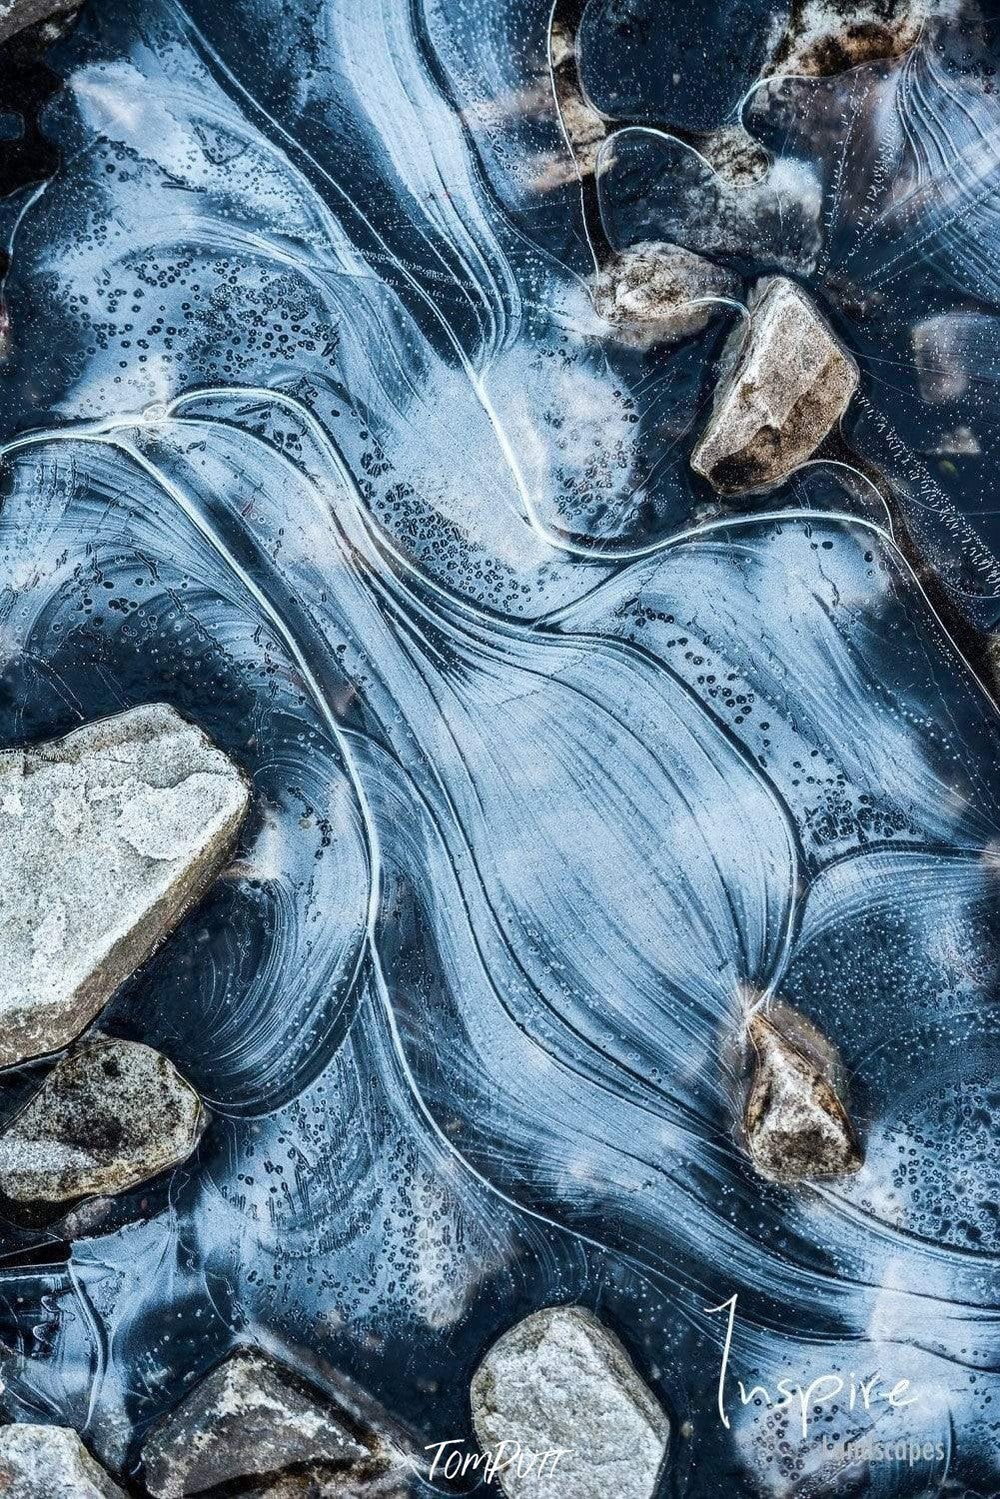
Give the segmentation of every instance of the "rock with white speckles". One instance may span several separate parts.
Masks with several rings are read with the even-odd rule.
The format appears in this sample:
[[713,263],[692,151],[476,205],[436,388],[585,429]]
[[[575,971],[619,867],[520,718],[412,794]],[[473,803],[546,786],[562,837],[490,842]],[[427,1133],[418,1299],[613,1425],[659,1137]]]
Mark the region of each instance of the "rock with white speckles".
[[750,1155],[759,1173],[771,1180],[785,1184],[842,1177],[858,1170],[863,1163],[863,1154],[845,1105],[843,1075],[838,1052],[824,1035],[787,1005],[773,1004],[767,1015],[758,1012],[751,1017],[747,1029],[755,1064],[744,1120]]
[[733,273],[680,246],[671,243],[643,242],[615,255],[602,270],[595,287],[594,302],[597,313],[615,328],[621,341],[643,348],[657,343],[677,341],[703,330],[718,308],[720,299],[734,297],[740,285]]
[[56,741],[0,753],[0,921],[5,939],[0,949],[0,1067],[63,1048],[76,1037],[202,895],[232,851],[250,799],[243,774],[202,733],[165,704],[152,704],[92,723]]
[[125,1499],[124,1492],[89,1454],[75,1431],[62,1427],[27,1424],[13,1424],[0,1427],[0,1493],[7,1499]]
[[177,1499],[238,1480],[273,1475],[276,1481],[292,1465],[321,1464],[346,1469],[372,1461],[373,1451],[343,1424],[325,1398],[288,1368],[255,1349],[235,1353],[209,1373],[147,1438],[141,1458],[146,1486],[155,1499]]
[[782,482],[812,455],[845,411],[859,382],[859,369],[803,289],[783,276],[761,279],[749,298],[750,326],[736,329],[723,356],[723,372],[714,396],[712,412],[692,455],[691,466],[721,493],[734,494],[770,488]]
[[[624,1499],[653,1499],[669,1441],[669,1420],[631,1363],[625,1348],[590,1312],[578,1307],[555,1307],[531,1315],[504,1335],[489,1351],[473,1378],[471,1394],[474,1427],[482,1449],[495,1454],[500,1443],[520,1444],[522,1460],[503,1469],[501,1456],[500,1483],[510,1499]],[[561,1451],[557,1461],[540,1462],[541,1455]]]
[[205,1116],[199,1096],[167,1058],[146,1045],[119,1039],[103,1038],[63,1059],[51,1072],[40,1090],[0,1136],[0,1189],[16,1202],[64,1203],[94,1194],[119,1194],[179,1164],[191,1154],[202,1132]]

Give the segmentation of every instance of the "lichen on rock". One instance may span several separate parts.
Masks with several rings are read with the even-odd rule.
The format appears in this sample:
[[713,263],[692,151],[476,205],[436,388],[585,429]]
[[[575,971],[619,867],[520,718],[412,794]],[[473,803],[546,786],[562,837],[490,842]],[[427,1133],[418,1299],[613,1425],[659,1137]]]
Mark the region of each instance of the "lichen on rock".
[[146,1486],[157,1499],[177,1499],[241,1479],[277,1475],[297,1464],[321,1463],[345,1467],[370,1464],[376,1456],[375,1445],[361,1440],[320,1393],[291,1370],[258,1350],[239,1350],[208,1373],[149,1436],[141,1454]]
[[0,1427],[0,1491],[5,1499],[125,1499],[125,1494],[89,1453],[74,1430],[58,1426],[16,1423]]

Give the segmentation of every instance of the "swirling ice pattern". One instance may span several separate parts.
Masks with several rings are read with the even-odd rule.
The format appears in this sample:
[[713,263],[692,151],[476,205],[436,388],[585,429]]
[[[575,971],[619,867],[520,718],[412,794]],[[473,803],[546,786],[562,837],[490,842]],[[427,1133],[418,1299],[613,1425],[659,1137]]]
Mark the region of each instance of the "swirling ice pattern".
[[[782,1448],[752,1404],[721,1427],[714,1406],[722,1328],[704,1309],[740,1292],[733,1367],[770,1386],[784,1373],[895,1371],[921,1392],[920,1438],[943,1444],[935,1491],[995,1492],[997,1363],[996,960],[1000,823],[996,709],[901,554],[869,485],[836,464],[810,468],[764,513],[707,516],[684,468],[717,329],[663,360],[612,348],[585,291],[592,264],[574,187],[542,191],[542,164],[564,147],[545,83],[547,8],[337,3],[153,6],[94,13],[64,51],[60,178],[10,207],[10,301],[24,334],[11,359],[12,416],[0,534],[5,741],[39,738],[128,703],[165,697],[199,722],[252,774],[256,814],[233,867],[195,917],[116,1000],[100,1024],[158,1044],[194,1079],[216,1114],[197,1157],[150,1200],[135,1192],[69,1250],[12,1226],[0,1288],[10,1410],[74,1423],[109,1461],[121,1462],[190,1376],[244,1334],[354,1373],[429,1442],[466,1430],[468,1375],[489,1340],[528,1309],[575,1296],[619,1326],[678,1425],[665,1494],[833,1492],[811,1469],[818,1447]],[[834,1036],[850,1069],[869,1162],[849,1183],[791,1193],[756,1179],[738,1143],[739,1035],[748,1009],[780,994]],[[891,73],[918,164],[907,234],[944,233],[934,179],[963,194],[975,165],[942,124],[956,94],[924,53]],[[927,1477],[891,1463],[867,1477],[869,1493],[912,1494]],[[991,223],[955,217],[950,228],[994,254]],[[864,1434],[868,1417],[844,1413],[824,1429],[833,1440]]]

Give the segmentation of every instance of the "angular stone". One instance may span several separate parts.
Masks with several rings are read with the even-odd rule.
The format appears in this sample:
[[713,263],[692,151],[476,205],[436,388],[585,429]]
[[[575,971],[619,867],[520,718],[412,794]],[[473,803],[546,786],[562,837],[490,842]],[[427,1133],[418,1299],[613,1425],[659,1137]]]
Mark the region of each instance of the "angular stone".
[[501,1485],[510,1499],[620,1499],[652,1499],[669,1440],[669,1420],[636,1371],[622,1345],[591,1313],[579,1307],[554,1307],[528,1317],[499,1339],[483,1360],[471,1383],[472,1417],[478,1440],[485,1451],[494,1451],[501,1442],[520,1443],[522,1451],[539,1455],[565,1448],[557,1462],[515,1465],[500,1474]]
[[243,775],[202,733],[165,704],[151,704],[88,725],[59,740],[0,753],[0,917],[5,940],[0,947],[0,1067],[67,1046],[202,895],[231,852],[248,807],[249,791]]
[[785,1184],[842,1177],[859,1170],[864,1156],[845,1106],[843,1070],[836,1048],[817,1029],[788,1006],[775,1004],[767,1016],[756,1012],[750,1020],[746,1031],[755,1056],[755,1068],[746,1107],[745,1124],[750,1155],[758,1172],[770,1180]]
[[668,243],[642,242],[616,255],[603,269],[595,288],[594,303],[597,314],[615,326],[624,342],[643,348],[659,342],[675,342],[702,330],[718,310],[717,298],[733,297],[740,285],[733,273],[680,246]]
[[4,1499],[126,1499],[124,1492],[89,1454],[75,1431],[61,1427],[18,1423],[0,1427],[0,1492]]
[[0,0],[0,45],[30,27],[46,21],[56,22],[64,19],[80,8],[81,0]]
[[741,493],[774,487],[810,458],[847,407],[860,379],[858,369],[815,306],[797,285],[783,277],[769,277],[758,283],[749,300],[750,323],[734,330],[723,356],[723,368],[709,421],[691,456],[692,467],[722,493]]
[[176,1499],[231,1482],[270,1474],[277,1478],[292,1465],[315,1463],[349,1466],[370,1461],[373,1453],[340,1422],[323,1396],[289,1369],[259,1351],[237,1351],[208,1374],[154,1430],[143,1448],[142,1459],[146,1487],[158,1499]]
[[794,0],[788,26],[763,73],[828,77],[867,62],[899,58],[914,47],[929,17],[953,8],[949,1],[929,0]]
[[205,1117],[200,1098],[167,1058],[144,1044],[104,1037],[63,1059],[51,1072],[42,1087],[0,1137],[0,1190],[17,1202],[64,1202],[95,1194],[118,1194],[184,1161],[200,1139]]

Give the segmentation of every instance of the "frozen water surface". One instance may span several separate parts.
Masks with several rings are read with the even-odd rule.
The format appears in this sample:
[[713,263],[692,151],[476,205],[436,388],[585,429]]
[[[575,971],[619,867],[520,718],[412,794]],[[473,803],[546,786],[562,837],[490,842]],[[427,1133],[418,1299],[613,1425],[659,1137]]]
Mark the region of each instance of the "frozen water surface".
[[[763,4],[556,7],[533,0],[195,0],[94,4],[48,59],[62,81],[44,116],[59,172],[2,204],[10,256],[0,555],[3,746],[46,739],[138,703],[170,702],[249,775],[254,804],[234,862],[182,928],[114,998],[100,1029],[159,1047],[197,1088],[212,1114],[197,1153],[171,1175],[52,1224],[4,1215],[0,1266],[7,1416],[72,1427],[128,1483],[147,1429],[236,1344],[257,1343],[317,1380],[353,1377],[422,1446],[472,1436],[468,1385],[486,1349],[518,1320],[554,1303],[580,1302],[613,1328],[672,1421],[661,1495],[997,1494],[1000,1272],[996,1135],[1000,786],[988,629],[1000,614],[993,456],[1000,438],[997,32],[979,16],[927,20],[915,50],[826,77],[763,76],[786,15]],[[862,386],[832,443],[777,491],[724,503],[688,467],[724,345],[753,279],[778,272],[802,284],[861,366]],[[777,1001],[793,1006],[838,1047],[866,1162],[854,1176],[787,1187],[757,1177],[741,1134],[746,1014]],[[679,242],[731,269],[743,290],[676,346],[629,344],[593,311],[594,276],[613,250],[650,239]],[[552,92],[568,34],[605,144],[575,161]],[[765,152],[763,175],[735,187],[709,164],[712,132],[740,123]],[[849,1458],[845,1442],[915,1442],[932,1455]],[[8,1075],[9,1111],[41,1081],[39,1065]],[[816,1397],[781,1402],[780,1379]]]

